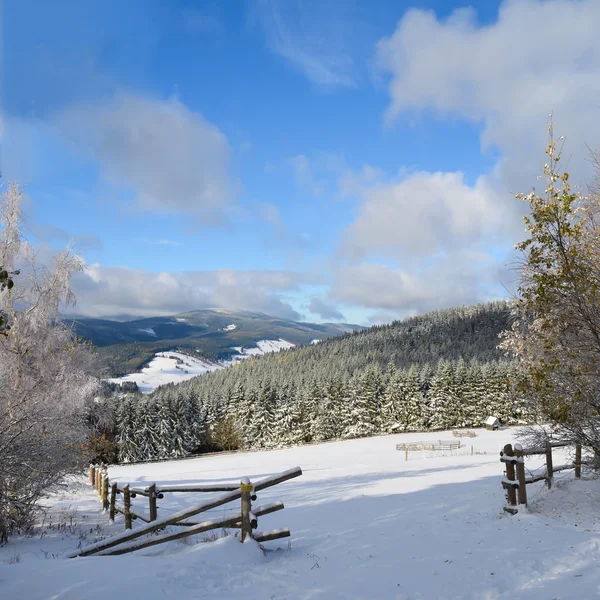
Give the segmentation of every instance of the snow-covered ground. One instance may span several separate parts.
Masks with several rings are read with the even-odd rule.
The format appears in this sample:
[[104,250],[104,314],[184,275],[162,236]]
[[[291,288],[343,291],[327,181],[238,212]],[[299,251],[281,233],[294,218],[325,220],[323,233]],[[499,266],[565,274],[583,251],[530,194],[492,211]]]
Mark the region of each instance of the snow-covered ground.
[[158,386],[173,382],[178,383],[216,369],[222,368],[221,365],[202,359],[175,352],[161,352],[156,354],[146,367],[140,372],[130,374],[120,378],[109,379],[108,381],[119,383],[130,381],[136,382],[141,392],[147,393],[153,391]]
[[156,332],[151,328],[147,328],[143,329],[139,329],[139,331],[147,333],[152,336],[156,337]]
[[[110,477],[139,486],[199,482],[237,482],[244,474],[255,480],[297,465],[303,467],[303,476],[258,493],[258,504],[283,499],[286,509],[258,519],[260,531],[289,526],[292,532],[291,544],[286,539],[264,543],[265,553],[253,542],[242,545],[233,535],[208,543],[191,538],[121,556],[66,559],[63,554],[124,528],[121,516],[110,526],[106,515],[100,513],[98,500],[83,480],[51,499],[45,527],[30,538],[18,539],[0,550],[0,598],[31,600],[104,600],[108,595],[151,600],[201,598],[263,600],[388,599],[559,600],[596,598],[600,593],[600,482],[594,479],[574,481],[572,470],[557,473],[554,488],[548,492],[542,482],[527,487],[531,505],[513,517],[503,512],[502,469],[498,454],[501,446],[514,440],[514,430],[491,432],[478,430],[475,439],[462,438],[466,446],[458,454],[410,453],[408,462],[394,447],[400,442],[451,438],[451,433],[404,434],[270,451],[211,455],[194,459],[110,468]],[[209,498],[198,494],[168,494],[159,503],[159,517]],[[213,518],[237,507],[230,505],[210,512]],[[533,469],[542,462],[528,458],[526,468]],[[133,499],[134,507],[145,507],[145,498]],[[556,452],[555,465],[563,462],[560,452]]]
[[[121,377],[108,379],[108,381],[121,384],[130,381],[136,382],[140,391],[144,393],[149,393],[161,385],[169,383],[178,383],[205,373],[230,366],[236,363],[254,356],[258,356],[294,347],[292,343],[280,339],[278,340],[261,340],[257,342],[255,347],[244,348],[240,347],[231,348],[239,354],[234,355],[228,360],[216,363],[203,359],[176,352],[158,352],[154,357],[141,371]],[[177,361],[183,361],[182,365]],[[143,330],[149,332],[152,330]]]
[[242,353],[247,356],[252,356],[263,355],[272,352],[278,352],[284,349],[289,349],[294,347],[294,344],[280,338],[279,340],[260,340],[256,343],[256,347],[243,348]]

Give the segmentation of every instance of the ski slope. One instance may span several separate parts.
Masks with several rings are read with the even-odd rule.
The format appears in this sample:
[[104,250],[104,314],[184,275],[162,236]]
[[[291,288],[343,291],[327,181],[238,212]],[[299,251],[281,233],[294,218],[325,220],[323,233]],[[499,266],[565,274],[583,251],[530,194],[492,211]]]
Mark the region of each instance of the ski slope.
[[[149,393],[161,385],[172,383],[179,383],[205,373],[230,366],[242,360],[272,352],[276,352],[294,347],[292,343],[281,339],[277,340],[259,340],[254,347],[245,348],[239,347],[233,348],[238,354],[232,356],[230,360],[217,362],[212,362],[206,359],[172,351],[156,353],[151,361],[141,371],[117,378],[108,379],[108,381],[121,384],[125,382],[135,382],[142,393]],[[229,326],[235,328],[234,324]]]
[[[265,553],[253,542],[242,544],[232,535],[207,543],[191,538],[121,556],[64,559],[63,554],[124,528],[121,516],[111,526],[84,478],[48,501],[52,508],[45,521],[56,524],[0,549],[0,598],[31,600],[103,600],[110,595],[151,600],[177,599],[318,600],[344,599],[445,600],[560,600],[597,598],[600,590],[600,483],[596,480],[574,480],[571,470],[559,473],[550,492],[540,483],[527,487],[531,506],[514,517],[503,513],[502,468],[498,455],[500,447],[514,440],[514,430],[478,431],[475,438],[461,439],[467,445],[454,455],[430,452],[410,453],[408,462],[394,447],[399,442],[452,438],[451,432],[396,435],[269,451],[212,455],[186,460],[110,467],[110,477],[139,486],[200,482],[236,482],[246,474],[253,480],[300,465],[304,476],[258,493],[258,504],[283,499],[286,509],[258,519],[260,531],[289,526],[292,533],[291,543],[284,539],[265,543]],[[159,517],[210,497],[196,494],[167,494],[159,503]],[[227,505],[208,514],[214,518],[238,507]],[[145,499],[137,497],[132,505],[145,508]],[[542,464],[528,459],[529,470]],[[564,462],[557,451],[555,463]]]
[[141,392],[148,393],[160,386],[169,383],[179,383],[210,371],[222,368],[219,364],[177,352],[158,352],[154,357],[141,371],[118,378],[109,379],[108,382],[122,383],[130,381],[135,382]]

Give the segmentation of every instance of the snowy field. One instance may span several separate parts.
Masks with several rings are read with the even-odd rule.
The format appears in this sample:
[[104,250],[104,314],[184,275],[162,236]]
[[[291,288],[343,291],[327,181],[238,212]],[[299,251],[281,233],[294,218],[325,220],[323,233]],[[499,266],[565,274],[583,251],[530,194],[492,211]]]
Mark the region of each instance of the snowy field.
[[161,352],[156,354],[146,367],[139,372],[127,375],[123,377],[110,379],[107,381],[118,383],[133,381],[137,384],[140,391],[146,393],[153,391],[158,386],[173,382],[178,383],[217,369],[222,368],[221,365],[202,359],[175,352]]
[[[50,500],[44,526],[32,537],[18,539],[0,550],[0,598],[26,600],[102,600],[117,593],[121,598],[250,600],[401,599],[562,600],[600,597],[600,481],[574,479],[572,471],[558,472],[553,490],[547,491],[543,483],[527,486],[531,506],[514,517],[503,513],[501,446],[514,440],[514,431],[486,432],[478,429],[476,438],[462,438],[465,447],[453,455],[430,452],[410,453],[408,462],[394,447],[398,442],[453,438],[451,433],[404,434],[270,451],[212,455],[194,459],[110,468],[110,477],[136,485],[235,482],[246,474],[253,480],[299,465],[304,475],[259,493],[258,504],[283,499],[286,509],[258,519],[260,531],[289,526],[293,538],[264,543],[265,552],[254,542],[242,544],[232,535],[208,543],[191,538],[121,556],[66,559],[65,554],[124,528],[122,517],[109,526],[108,516],[100,512],[98,499],[83,478]],[[208,498],[206,494],[169,494],[159,503],[159,517]],[[236,507],[229,505],[209,513],[215,518]],[[145,499],[137,497],[132,506],[145,508]],[[528,459],[526,466],[531,470],[542,463]],[[565,462],[559,451],[554,464]]]
[[[295,347],[292,343],[280,339],[278,340],[259,340],[254,347],[243,348],[239,347],[231,348],[238,353],[229,360],[216,363],[207,360],[172,351],[156,353],[153,359],[141,371],[121,377],[109,379],[108,381],[118,383],[135,382],[142,393],[149,393],[161,385],[172,383],[179,383],[205,373],[230,366],[248,358]],[[235,329],[235,324],[227,326]]]

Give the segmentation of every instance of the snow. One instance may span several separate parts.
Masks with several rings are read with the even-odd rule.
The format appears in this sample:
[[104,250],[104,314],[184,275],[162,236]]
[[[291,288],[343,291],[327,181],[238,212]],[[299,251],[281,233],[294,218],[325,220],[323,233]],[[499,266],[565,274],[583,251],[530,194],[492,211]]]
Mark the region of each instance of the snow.
[[312,345],[315,345],[321,342],[323,340],[318,339],[314,339],[310,341],[311,346]]
[[[185,354],[172,351],[157,353],[149,363],[142,371],[117,378],[112,378],[107,381],[121,384],[128,381],[136,382],[140,391],[144,393],[150,393],[159,386],[169,383],[177,383],[203,374],[207,372],[231,366],[242,360],[272,352],[276,352],[294,347],[294,344],[281,339],[277,340],[261,340],[256,343],[256,347],[245,348],[239,347],[231,347],[239,354],[233,355],[230,359],[215,363],[206,359],[191,357]],[[184,364],[177,366],[177,359],[183,360]],[[154,333],[150,328],[142,331]],[[235,329],[235,325],[228,325],[232,327]]]
[[278,340],[261,340],[256,343],[257,347],[263,352],[261,353],[277,352],[283,349],[292,349],[295,345],[281,338]]
[[256,342],[256,347],[252,348],[244,348],[242,353],[247,356],[257,356],[272,352],[278,352],[284,349],[289,349],[294,347],[294,344],[280,338],[279,340],[260,340]]
[[[203,534],[119,556],[66,559],[65,555],[104,536],[125,531],[121,514],[111,525],[91,487],[81,478],[45,502],[49,508],[44,525],[30,537],[18,538],[0,550],[0,582],[2,598],[104,600],[109,594],[149,600],[207,598],[222,600],[240,597],[250,600],[316,600],[335,599],[470,600],[567,599],[597,597],[600,586],[600,480],[575,480],[572,471],[557,474],[551,491],[542,482],[526,486],[530,504],[513,516],[506,514],[499,449],[515,440],[514,429],[482,432],[456,454],[433,452],[410,453],[408,462],[394,445],[424,441],[426,434],[403,434],[267,451],[210,455],[192,459],[109,467],[110,478],[142,488],[155,481],[160,486],[237,482],[247,475],[252,483],[300,464],[303,476],[259,492],[254,506],[278,500],[285,502],[285,510],[257,518],[261,532],[289,528],[293,537],[264,543],[265,553],[252,539],[241,545],[232,528],[229,536],[202,544]],[[158,501],[159,519],[211,498],[210,494],[177,493]],[[206,519],[216,519],[240,508],[237,502],[204,513]],[[543,465],[543,456],[527,458],[526,467],[531,471]],[[567,462],[568,451],[556,450],[556,464]],[[147,499],[137,496],[132,507],[145,510]],[[450,431],[439,434],[440,438],[452,437]]]
[[240,346],[232,347],[230,348],[239,354],[234,355],[233,354],[229,360],[220,362],[224,366],[230,366],[252,357],[259,356],[272,352],[278,352],[284,349],[289,349],[296,346],[292,343],[280,338],[277,340],[261,340],[257,341],[255,347],[251,347],[245,348]]
[[[223,367],[219,364],[213,363],[207,360],[189,356],[178,352],[159,352],[141,372],[135,373],[119,378],[108,379],[109,382],[122,383],[128,381],[136,382],[140,391],[147,393],[151,392],[158,386],[173,382],[177,383]],[[182,364],[178,364],[178,360],[183,361]]]
[[151,328],[147,328],[145,329],[139,329],[139,331],[150,334],[151,335],[155,337],[156,337],[156,332]]
[[498,423],[498,418],[494,416],[489,416],[486,421],[486,425],[492,426]]

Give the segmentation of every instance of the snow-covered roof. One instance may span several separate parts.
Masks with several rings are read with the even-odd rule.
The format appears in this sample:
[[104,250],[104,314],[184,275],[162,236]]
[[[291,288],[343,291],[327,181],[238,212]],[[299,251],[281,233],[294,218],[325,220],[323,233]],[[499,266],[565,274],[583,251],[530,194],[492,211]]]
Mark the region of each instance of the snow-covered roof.
[[497,423],[498,422],[498,418],[494,416],[489,416],[486,421],[486,425],[493,425]]

